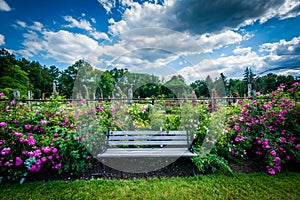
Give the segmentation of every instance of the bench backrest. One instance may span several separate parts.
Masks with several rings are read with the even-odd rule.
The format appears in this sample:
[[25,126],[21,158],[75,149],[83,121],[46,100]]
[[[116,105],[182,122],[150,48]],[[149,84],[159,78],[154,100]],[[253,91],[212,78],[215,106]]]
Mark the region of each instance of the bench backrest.
[[119,148],[132,146],[136,147],[140,146],[152,148],[155,147],[165,146],[176,147],[184,147],[189,148],[191,139],[188,131],[171,131],[167,132],[161,131],[151,131],[145,130],[147,131],[112,131],[107,133],[107,145],[111,147],[113,146]]

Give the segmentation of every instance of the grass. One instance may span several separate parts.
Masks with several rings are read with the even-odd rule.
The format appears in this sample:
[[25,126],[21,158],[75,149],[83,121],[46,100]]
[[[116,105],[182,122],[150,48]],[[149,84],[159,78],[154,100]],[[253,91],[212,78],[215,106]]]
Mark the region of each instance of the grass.
[[64,181],[38,182],[26,183],[21,185],[15,184],[0,185],[0,199],[90,199],[88,200],[96,199],[253,199],[300,199],[300,173],[284,172],[275,176],[271,176],[265,173],[241,174],[234,176],[227,176],[222,174],[210,175],[201,175],[189,178],[161,178],[122,180],[97,180],[65,182]]

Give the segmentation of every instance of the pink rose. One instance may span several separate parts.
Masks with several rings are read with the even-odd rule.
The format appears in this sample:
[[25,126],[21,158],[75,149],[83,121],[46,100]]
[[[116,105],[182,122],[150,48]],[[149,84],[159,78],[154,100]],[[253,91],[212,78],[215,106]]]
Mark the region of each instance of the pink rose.
[[22,159],[20,157],[16,157],[16,166],[22,165],[23,163]]
[[269,153],[273,156],[276,156],[276,152],[277,151],[273,150]]

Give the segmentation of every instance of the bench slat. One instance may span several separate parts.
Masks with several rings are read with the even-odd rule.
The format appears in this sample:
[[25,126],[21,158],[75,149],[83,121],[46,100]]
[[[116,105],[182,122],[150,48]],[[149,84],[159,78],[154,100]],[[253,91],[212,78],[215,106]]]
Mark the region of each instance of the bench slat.
[[187,157],[198,156],[194,153],[189,152],[186,148],[176,149],[178,150],[176,150],[172,148],[162,148],[158,150],[156,149],[147,150],[136,148],[131,150],[123,149],[107,149],[107,151],[105,153],[101,154],[98,155],[98,158],[107,158],[132,157],[182,157]]
[[110,132],[110,135],[166,135],[164,136],[171,135],[185,135],[188,133],[185,131],[169,131],[168,133],[163,131],[114,131]]
[[187,147],[187,142],[185,141],[178,141],[175,140],[171,141],[109,141],[109,145],[112,146],[112,145],[116,146],[121,145],[186,145]]
[[152,140],[150,141],[157,140],[162,140],[160,141],[169,140],[181,140],[186,141],[187,139],[186,135],[184,136],[145,136],[136,135],[132,136],[110,136],[109,139],[111,141],[120,141],[137,140]]
[[111,152],[116,151],[127,151],[131,152],[136,151],[162,151],[160,150],[167,151],[179,151],[183,152],[187,151],[187,148],[173,147],[167,147],[159,148],[161,147],[155,148],[144,148],[146,147],[140,148],[124,148],[112,147],[107,149]]

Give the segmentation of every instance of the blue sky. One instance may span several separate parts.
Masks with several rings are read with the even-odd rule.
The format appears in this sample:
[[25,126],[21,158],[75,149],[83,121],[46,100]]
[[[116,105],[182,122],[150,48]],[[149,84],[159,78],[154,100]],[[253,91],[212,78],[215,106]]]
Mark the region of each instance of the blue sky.
[[24,57],[30,60],[38,61],[43,65],[49,66],[54,65],[63,69],[73,64],[80,59],[84,59],[96,67],[102,69],[108,69],[112,66],[125,67],[132,71],[141,72],[146,72],[158,75],[182,74],[188,82],[198,79],[204,79],[207,75],[216,76],[222,72],[228,77],[240,78],[245,68],[250,66],[256,74],[274,68],[283,68],[283,70],[273,71],[279,74],[299,75],[300,57],[300,1],[296,0],[217,0],[213,1],[197,0],[134,1],[130,0],[42,0],[0,0],[0,48],[5,48],[19,57]]

